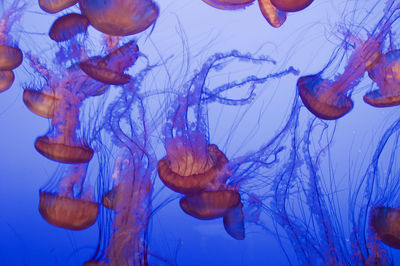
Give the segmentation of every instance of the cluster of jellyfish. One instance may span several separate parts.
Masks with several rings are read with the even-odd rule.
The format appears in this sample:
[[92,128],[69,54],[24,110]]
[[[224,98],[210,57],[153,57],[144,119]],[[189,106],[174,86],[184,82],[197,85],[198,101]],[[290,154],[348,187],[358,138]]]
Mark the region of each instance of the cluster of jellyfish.
[[[177,198],[182,212],[200,220],[220,219],[227,235],[238,241],[246,239],[246,228],[251,223],[269,232],[273,231],[290,263],[313,264],[388,264],[394,261],[390,249],[400,249],[400,212],[397,193],[400,188],[397,165],[400,122],[396,121],[384,132],[369,163],[359,181],[350,188],[348,205],[351,228],[345,228],[339,218],[340,206],[332,204],[334,191],[322,181],[320,154],[329,153],[336,123],[353,108],[352,93],[363,79],[370,79],[374,88],[366,92],[363,98],[366,103],[375,107],[392,107],[400,104],[400,52],[393,41],[400,13],[400,2],[388,0],[373,7],[381,10],[382,15],[372,29],[344,29],[342,43],[321,71],[316,74],[300,76],[292,87],[295,92],[291,110],[282,127],[270,139],[264,140],[254,149],[237,154],[228,154],[210,137],[209,105],[219,105],[232,107],[252,105],[257,93],[272,80],[299,74],[299,70],[292,66],[266,74],[232,77],[221,85],[213,87],[208,82],[212,73],[221,72],[232,64],[275,65],[275,61],[267,56],[232,51],[214,54],[205,60],[199,69],[183,76],[183,80],[152,91],[145,86],[154,73],[168,67],[167,61],[151,62],[138,45],[135,35],[153,29],[162,10],[151,0],[112,0],[108,1],[86,0],[38,0],[39,7],[48,14],[62,13],[51,26],[47,37],[58,47],[50,63],[30,51],[22,51],[8,33],[29,6],[21,0],[15,0],[8,6],[3,6],[0,33],[0,93],[14,84],[14,70],[24,62],[27,70],[41,80],[41,84],[24,84],[22,101],[31,112],[50,121],[47,134],[37,137],[33,147],[43,156],[60,164],[53,176],[39,191],[39,211],[44,220],[54,226],[68,230],[84,230],[98,223],[102,225],[97,247],[91,258],[85,258],[84,265],[124,265],[175,264],[170,258],[164,258],[153,251],[148,234],[153,216],[163,205],[153,208],[152,201],[157,195],[157,182]],[[287,13],[300,11],[319,1],[258,0],[261,13],[272,27],[279,28],[285,22]],[[224,12],[247,9],[255,0],[202,0],[207,4]],[[102,52],[90,56],[88,26],[100,31]],[[95,163],[96,187],[87,176]],[[242,97],[233,97],[229,92],[239,89],[246,94]],[[161,96],[163,101],[149,107],[150,99]],[[389,161],[382,162],[382,153],[391,153]],[[271,228],[263,219],[272,219],[275,228]],[[163,155],[159,157],[158,146],[162,144]],[[71,7],[81,13],[66,13]],[[256,182],[264,185],[262,190],[256,189]],[[296,254],[295,258],[288,255],[287,248]],[[313,143],[317,134],[324,140]],[[290,246],[282,244],[290,238]],[[110,97],[110,90],[119,92]],[[342,69],[342,74],[332,73]]]

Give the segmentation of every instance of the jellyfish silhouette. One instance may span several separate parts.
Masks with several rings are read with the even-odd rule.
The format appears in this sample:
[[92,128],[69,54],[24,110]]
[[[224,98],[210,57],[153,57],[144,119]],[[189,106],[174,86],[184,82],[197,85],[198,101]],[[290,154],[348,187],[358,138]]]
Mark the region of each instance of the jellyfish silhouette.
[[79,4],[82,14],[87,17],[91,25],[98,30],[106,34],[118,36],[125,36],[139,33],[145,30],[155,22],[159,14],[159,7],[151,0],[128,0],[130,1],[121,0],[101,1],[97,0],[93,1],[85,0],[80,0]]

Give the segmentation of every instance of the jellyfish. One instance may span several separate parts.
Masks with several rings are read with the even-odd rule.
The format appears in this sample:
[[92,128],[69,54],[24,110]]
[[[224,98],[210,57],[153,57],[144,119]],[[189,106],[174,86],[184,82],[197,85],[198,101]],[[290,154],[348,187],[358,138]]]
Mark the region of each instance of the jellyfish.
[[68,40],[72,38],[76,35],[80,33],[86,32],[89,23],[88,19],[84,16],[80,14],[75,13],[71,13],[62,16],[57,19],[52,25],[49,32],[49,35],[51,39],[57,42],[60,42]]
[[0,92],[2,92],[10,88],[13,83],[15,79],[15,76],[13,72],[8,70],[4,71],[0,71]]
[[314,0],[270,0],[273,5],[278,9],[282,11],[291,12],[296,12],[304,9],[310,5],[313,1]]
[[216,8],[224,10],[232,10],[241,9],[245,8],[253,3],[256,0],[202,0],[206,3],[215,8]]
[[283,24],[286,20],[286,12],[278,9],[273,5],[272,6],[271,0],[258,0],[258,3],[261,11],[263,15],[269,24],[273,27],[278,28],[283,25]]
[[10,32],[13,25],[20,19],[25,8],[25,4],[19,4],[22,2],[18,0],[14,0],[8,8],[4,10],[1,16],[0,29],[0,93],[10,88],[15,80],[15,76],[12,70],[16,68],[21,65],[23,59],[23,55],[21,50],[13,40],[12,40]]
[[38,72],[46,78],[47,84],[41,91],[37,91],[30,89],[24,91],[24,102],[30,110],[39,115],[47,118],[51,118],[52,127],[46,136],[38,137],[35,142],[35,147],[37,151],[49,159],[60,162],[69,163],[86,163],[93,157],[93,149],[89,147],[87,143],[78,137],[77,131],[80,127],[79,112],[81,106],[84,100],[90,96],[97,95],[99,91],[104,92],[104,84],[95,81],[81,71],[78,66],[74,65],[65,71],[60,79],[56,74],[49,70],[36,58],[29,56],[31,66]]
[[371,209],[370,220],[370,225],[371,227],[377,235],[380,240],[387,245],[393,248],[400,249],[400,232],[399,228],[400,224],[400,214],[398,209],[387,207],[381,206],[377,206]]
[[365,102],[373,106],[378,107],[387,107],[394,106],[400,104],[400,97],[399,93],[400,83],[399,68],[400,50],[396,50],[388,52],[383,56],[382,56],[378,63],[372,67],[368,73],[371,78],[375,81],[379,88],[378,90],[374,90],[365,94],[363,98]]
[[[244,215],[239,190],[233,181],[232,176],[236,178],[242,174],[244,179],[244,173],[236,170],[241,166],[259,155],[253,153],[253,158],[249,155],[229,160],[216,144],[210,144],[208,137],[207,104],[214,102],[229,105],[246,105],[252,102],[255,85],[262,84],[273,78],[278,78],[290,74],[298,73],[292,68],[276,73],[270,74],[264,77],[249,76],[240,81],[234,81],[212,89],[204,85],[211,71],[221,71],[233,58],[243,62],[266,64],[270,63],[274,64],[273,60],[265,56],[255,57],[235,51],[225,54],[219,53],[211,56],[193,76],[189,81],[182,86],[181,92],[176,95],[171,111],[167,113],[167,121],[164,130],[166,156],[159,160],[157,168],[159,177],[165,186],[176,192],[184,194],[180,201],[180,207],[186,213],[198,219],[213,219],[222,218],[226,232],[235,239],[240,240],[245,238]],[[220,95],[224,92],[250,84],[249,96],[239,99],[235,99]]]
[[39,4],[40,8],[50,14],[59,12],[72,6],[79,2],[79,0],[39,0]]
[[96,80],[107,84],[120,85],[126,84],[130,81],[131,77],[130,75],[124,73],[125,70],[133,65],[137,59],[139,54],[139,49],[135,40],[132,40],[118,48],[115,49],[110,52],[104,57],[93,57],[79,63],[81,70],[91,77]]
[[[93,200],[93,193],[88,189],[85,190],[84,183],[86,176],[87,164],[77,164],[72,166],[66,172],[65,170],[66,175],[57,180],[55,189],[51,184],[41,189],[39,195],[40,199],[39,206],[39,211],[42,217],[49,223],[58,227],[73,230],[83,230],[93,225],[96,221],[98,213],[98,203]],[[57,174],[52,179],[58,179]]]
[[101,1],[97,0],[93,1],[85,0],[81,0],[79,4],[82,14],[87,17],[91,25],[98,30],[106,34],[118,36],[126,36],[139,33],[145,30],[153,24],[154,24],[159,14],[159,7],[151,0],[128,0],[130,1],[121,0]]

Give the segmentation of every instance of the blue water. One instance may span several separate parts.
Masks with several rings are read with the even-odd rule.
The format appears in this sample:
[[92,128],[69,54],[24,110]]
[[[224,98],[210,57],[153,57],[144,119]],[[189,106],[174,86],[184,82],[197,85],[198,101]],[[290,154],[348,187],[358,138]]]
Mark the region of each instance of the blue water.
[[[283,26],[276,29],[271,27],[261,14],[257,2],[242,11],[222,11],[209,6],[200,0],[159,1],[160,16],[154,26],[136,36],[140,50],[149,60],[138,61],[138,69],[149,63],[156,66],[151,70],[141,88],[149,96],[146,107],[150,115],[149,126],[157,129],[151,133],[152,148],[158,160],[165,156],[162,129],[164,115],[174,100],[174,94],[161,93],[167,91],[176,91],[198,71],[210,56],[220,52],[228,53],[235,49],[247,57],[270,57],[276,64],[228,60],[221,65],[221,70],[210,73],[204,86],[212,88],[235,81],[241,81],[252,75],[262,77],[275,73],[286,72],[279,77],[255,84],[255,98],[245,104],[226,105],[216,102],[207,105],[208,134],[210,142],[218,145],[229,159],[265,155],[267,151],[256,153],[263,146],[276,139],[280,132],[286,134],[271,153],[278,156],[263,157],[268,166],[233,176],[230,182],[238,186],[243,199],[246,235],[244,240],[235,240],[225,232],[221,218],[207,221],[196,219],[184,213],[179,206],[180,195],[165,187],[154,172],[153,177],[152,215],[148,228],[148,237],[150,265],[273,265],[330,264],[340,257],[342,262],[357,264],[350,242],[354,224],[364,228],[366,237],[370,234],[369,227],[351,216],[358,217],[370,198],[373,204],[384,204],[398,208],[397,178],[399,172],[397,130],[387,131],[398,119],[399,107],[375,108],[364,103],[362,96],[376,85],[365,75],[360,84],[351,91],[355,107],[346,115],[336,121],[313,120],[314,116],[299,102],[295,104],[297,77],[319,72],[332,60],[325,77],[333,79],[336,74],[342,73],[353,47],[343,41],[349,31],[365,40],[367,31],[372,32],[384,12],[384,4],[377,0],[341,1],[316,0],[303,11],[289,14]],[[71,231],[48,224],[38,212],[39,191],[55,174],[61,164],[48,160],[34,149],[34,140],[48,131],[51,122],[30,112],[22,101],[23,89],[27,87],[42,87],[43,82],[26,61],[15,71],[16,80],[10,89],[0,94],[0,229],[0,265],[80,265],[93,257],[99,240],[99,232],[108,226],[102,222],[82,231]],[[21,17],[9,33],[24,53],[29,52],[47,63],[52,62],[55,53],[59,48],[47,35],[49,28],[59,14],[51,15],[41,11],[36,2],[28,4]],[[89,27],[86,46],[91,56],[103,52],[101,36],[94,28]],[[106,103],[91,102],[97,108],[94,117],[105,117],[106,106],[121,93],[121,88],[113,85],[103,98]],[[93,190],[99,188],[97,156],[89,167],[88,178]],[[246,97],[248,86],[233,89],[223,96],[235,99]],[[398,251],[382,244],[379,252],[387,254],[398,263],[400,256]],[[391,29],[395,37],[400,31],[399,24],[394,22]],[[105,183],[111,184],[113,169],[108,170]],[[283,222],[283,212],[289,216],[292,228]],[[80,124],[86,130],[90,130],[90,118]],[[384,133],[391,136],[386,146],[382,148]],[[290,116],[291,111],[299,116],[296,124]],[[255,208],[250,196],[263,204]],[[374,166],[374,157],[381,150],[379,162]],[[326,222],[331,230],[324,233],[322,222]],[[286,200],[286,210],[279,209],[282,199]],[[288,185],[286,192],[279,193],[285,181]],[[290,66],[299,71],[297,75],[292,71],[285,72]],[[114,145],[106,138],[103,145],[110,147]],[[394,37],[392,46],[398,48],[400,44]],[[76,5],[68,11],[80,12]],[[3,5],[7,6],[11,0],[2,0]],[[389,40],[382,45],[388,50]],[[134,66],[129,73],[137,74]],[[62,73],[62,67],[52,69]],[[285,129],[287,121],[294,122]],[[333,58],[338,48],[340,55]],[[105,151],[96,149],[96,155]],[[292,175],[288,169],[295,169]],[[293,158],[294,152],[300,156]]]

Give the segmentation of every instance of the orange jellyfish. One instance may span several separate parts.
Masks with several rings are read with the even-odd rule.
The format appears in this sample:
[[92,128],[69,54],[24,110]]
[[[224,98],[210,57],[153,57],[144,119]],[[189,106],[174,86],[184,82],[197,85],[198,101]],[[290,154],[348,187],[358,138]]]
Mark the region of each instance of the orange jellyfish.
[[223,184],[228,176],[228,171],[224,168],[228,160],[224,154],[220,151],[216,145],[208,145],[201,135],[195,134],[190,140],[177,137],[170,140],[166,143],[167,156],[160,160],[158,164],[158,173],[160,178],[165,185],[178,193],[187,194],[197,193],[204,190],[208,187],[214,184]]
[[15,76],[12,71],[7,70],[5,71],[0,71],[0,92],[2,92],[10,88],[13,83],[15,79]]
[[180,205],[182,209],[188,214],[196,218],[201,219],[213,219],[224,216],[231,210],[238,206],[240,202],[240,195],[237,191],[233,190],[219,190],[215,191],[203,191],[197,194],[190,194],[180,199]]
[[56,13],[61,11],[74,5],[80,1],[78,0],[39,0],[39,5],[41,9],[49,13]]
[[262,13],[264,17],[270,25],[276,28],[278,28],[283,25],[283,24],[286,20],[286,12],[278,9],[273,5],[272,6],[271,0],[258,0],[259,6]]
[[48,192],[45,190],[53,190],[50,188],[41,189],[39,195],[40,199],[39,206],[39,211],[42,217],[49,223],[58,227],[73,230],[82,230],[87,228],[94,224],[97,218],[98,212],[98,203],[93,201],[93,193],[89,191],[84,192],[83,185],[86,176],[87,164],[81,164],[72,166],[69,172],[59,180],[57,187],[58,192]]
[[48,135],[37,138],[35,142],[35,147],[37,151],[46,157],[55,161],[67,163],[86,163],[93,157],[93,149],[88,146],[84,141],[78,138],[77,131],[80,126],[79,117],[79,109],[82,103],[82,99],[73,92],[69,86],[64,88],[57,88],[57,94],[60,95],[60,99],[55,107],[51,122],[53,127],[53,132],[49,132]]
[[363,42],[356,40],[357,44],[347,64],[343,73],[334,80],[329,80],[321,78],[321,73],[314,75],[300,77],[297,82],[297,87],[301,98],[305,106],[316,116],[322,119],[332,120],[340,118],[351,110],[353,105],[350,95],[351,90],[358,85],[367,70],[371,69],[379,60],[381,56],[381,42],[382,34],[375,38],[371,35],[367,41]]
[[370,77],[375,81],[379,88],[379,89],[366,93],[363,98],[365,102],[373,106],[378,107],[388,107],[398,105],[400,104],[400,50],[395,50],[389,52],[385,54],[375,66],[368,72]]
[[230,10],[241,9],[246,7],[252,4],[255,0],[202,0],[206,3],[211,6],[215,8],[226,10]]
[[108,84],[118,85],[122,85],[127,83],[131,80],[131,76],[123,72],[135,63],[138,57],[139,53],[139,49],[137,45],[135,39],[118,48],[113,50],[106,56],[104,58],[100,57],[93,57],[79,63],[79,67],[88,75],[94,79],[102,82]]
[[374,207],[371,211],[370,220],[370,224],[372,228],[377,235],[380,240],[387,245],[393,248],[400,249],[400,212],[398,209],[387,207],[380,206]]
[[270,0],[271,2],[277,9],[288,12],[296,12],[304,9],[310,5],[313,1],[314,0]]
[[53,93],[47,93],[44,91],[39,91],[27,88],[23,92],[23,103],[27,106],[29,110],[36,114],[45,118],[53,118],[54,113],[54,109],[56,108],[59,98]]
[[2,44],[1,46],[0,44],[0,70],[11,70],[17,68],[22,62],[22,56],[23,58],[22,52],[19,48],[6,45]]
[[[11,35],[9,33],[12,27],[21,17],[23,11],[25,7],[24,5],[20,6],[20,0],[14,0],[10,6],[2,15],[0,22],[0,71],[7,71],[12,70],[18,67],[22,63],[23,57],[22,51],[19,49],[11,39]],[[2,75],[2,76],[6,76],[8,82],[10,82],[11,75],[9,72]],[[4,89],[7,82],[4,82],[3,87]]]
[[50,29],[49,34],[50,38],[57,42],[65,41],[71,39],[76,35],[80,33],[86,32],[89,23],[88,19],[84,16],[80,14],[74,13],[70,13],[58,18],[52,25]]
[[88,18],[91,25],[98,30],[106,34],[118,36],[125,36],[139,33],[145,30],[155,22],[159,14],[159,7],[151,0],[112,0],[108,1],[96,0],[80,0],[79,4],[82,14]]

